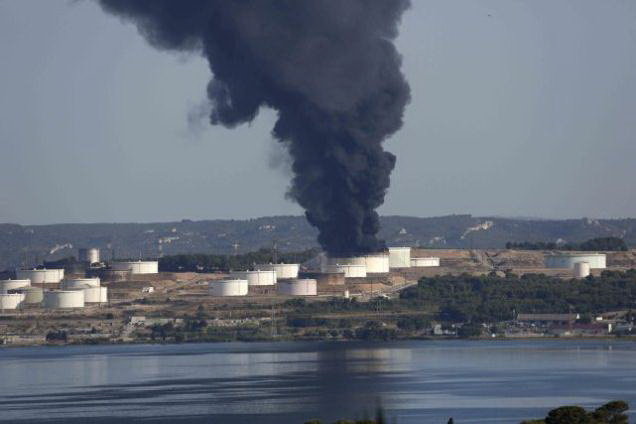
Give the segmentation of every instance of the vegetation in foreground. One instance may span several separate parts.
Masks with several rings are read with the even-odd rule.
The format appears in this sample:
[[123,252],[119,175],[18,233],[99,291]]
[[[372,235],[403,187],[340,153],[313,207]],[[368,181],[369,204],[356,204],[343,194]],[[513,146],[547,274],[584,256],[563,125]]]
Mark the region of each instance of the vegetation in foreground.
[[628,416],[624,413],[630,408],[626,401],[619,400],[610,402],[592,411],[588,411],[579,406],[564,406],[551,410],[544,419],[525,421],[521,424],[629,424]]
[[[551,410],[544,419],[524,421],[520,424],[629,424],[628,417],[625,413],[630,408],[626,401],[618,400],[607,403],[592,411],[588,411],[579,406],[564,406]],[[378,408],[374,419],[352,420],[338,420],[333,424],[386,424],[388,422],[382,409]],[[320,420],[311,420],[304,423],[307,424],[321,424]],[[447,424],[456,424],[452,417],[448,419]]]

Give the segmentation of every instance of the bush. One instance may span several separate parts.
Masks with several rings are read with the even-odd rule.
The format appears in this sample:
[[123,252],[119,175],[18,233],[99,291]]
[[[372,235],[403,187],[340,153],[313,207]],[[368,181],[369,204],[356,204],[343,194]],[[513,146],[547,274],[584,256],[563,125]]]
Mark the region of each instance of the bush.
[[397,327],[402,330],[411,331],[422,330],[422,329],[430,327],[430,322],[425,316],[419,315],[413,315],[411,316],[403,316],[398,319],[396,323]]
[[66,331],[60,330],[58,331],[50,331],[47,333],[45,338],[47,342],[64,342],[66,343],[68,338],[67,333]]
[[483,327],[479,324],[473,323],[469,323],[463,325],[459,328],[457,333],[459,337],[463,338],[467,338],[478,337],[482,334]]

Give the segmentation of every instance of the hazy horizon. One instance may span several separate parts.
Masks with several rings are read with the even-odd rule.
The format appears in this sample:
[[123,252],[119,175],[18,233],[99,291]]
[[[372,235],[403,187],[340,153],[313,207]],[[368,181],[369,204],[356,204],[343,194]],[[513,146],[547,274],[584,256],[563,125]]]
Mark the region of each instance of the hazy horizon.
[[[636,193],[633,170],[636,98],[636,3],[628,1],[501,1],[418,1],[405,13],[397,46],[403,57],[403,70],[412,90],[402,129],[384,145],[398,157],[385,204],[379,210],[380,214],[426,217],[460,214],[544,219],[636,217]],[[4,59],[0,72],[0,147],[0,222],[36,225],[55,223],[119,223],[252,218],[276,215],[302,215],[302,209],[284,197],[290,180],[282,149],[269,136],[275,114],[264,109],[253,123],[230,130],[193,119],[204,98],[210,71],[202,58],[161,52],[149,47],[134,27],[102,12],[95,2],[0,0],[0,53]]]
[[[293,217],[304,218],[303,214],[280,214],[276,215],[266,215],[241,218],[224,217],[214,218],[203,218],[197,219],[185,218],[169,220],[124,221],[85,221],[63,222],[31,223],[0,222],[0,225],[40,226],[67,225],[85,225],[150,224],[178,223],[184,221],[200,222],[213,221],[243,221],[283,217]],[[550,221],[581,220],[587,219],[594,220],[609,220],[636,219],[636,217],[617,217],[609,218],[587,217],[574,217],[552,218],[521,216],[505,216],[489,214],[481,215],[477,215],[466,213],[451,213],[443,215],[438,215],[424,216],[401,214],[380,214],[380,218],[400,217],[422,219],[429,219],[468,215],[474,218],[485,219],[503,219],[527,221]]]

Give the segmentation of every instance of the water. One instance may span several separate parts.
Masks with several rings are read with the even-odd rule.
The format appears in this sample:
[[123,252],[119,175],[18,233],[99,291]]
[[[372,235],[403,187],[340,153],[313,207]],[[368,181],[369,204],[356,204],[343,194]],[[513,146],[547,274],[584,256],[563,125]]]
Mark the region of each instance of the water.
[[361,418],[380,401],[390,416],[400,424],[445,423],[451,415],[457,423],[517,423],[525,418],[543,417],[550,408],[566,404],[596,406],[609,400],[623,399],[636,406],[636,343],[617,341],[454,341],[381,343],[249,343],[177,345],[83,346],[40,348],[0,349],[0,422],[129,423],[219,423],[300,424],[311,418],[320,418],[328,422],[337,418]]

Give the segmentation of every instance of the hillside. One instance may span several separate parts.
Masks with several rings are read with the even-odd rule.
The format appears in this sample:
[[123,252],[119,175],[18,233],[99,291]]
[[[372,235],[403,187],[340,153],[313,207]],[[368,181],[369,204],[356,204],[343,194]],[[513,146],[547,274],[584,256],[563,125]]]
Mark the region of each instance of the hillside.
[[[279,249],[285,251],[301,250],[316,246],[316,232],[301,216],[277,216],[245,220],[216,220],[155,223],[23,225],[11,224],[0,224],[0,269],[75,255],[78,247],[92,246],[101,248],[103,257],[108,258],[111,246],[118,258],[157,257],[161,249],[164,254],[195,252],[230,253],[235,251],[244,252],[271,245],[275,240]],[[452,215],[440,217],[423,218],[400,216],[387,216],[382,218],[381,236],[391,245],[407,245],[434,248],[503,248],[506,242],[545,241],[580,242],[594,237],[611,236],[624,238],[629,246],[636,246],[636,219],[595,220],[591,219],[551,220],[536,220]]]

